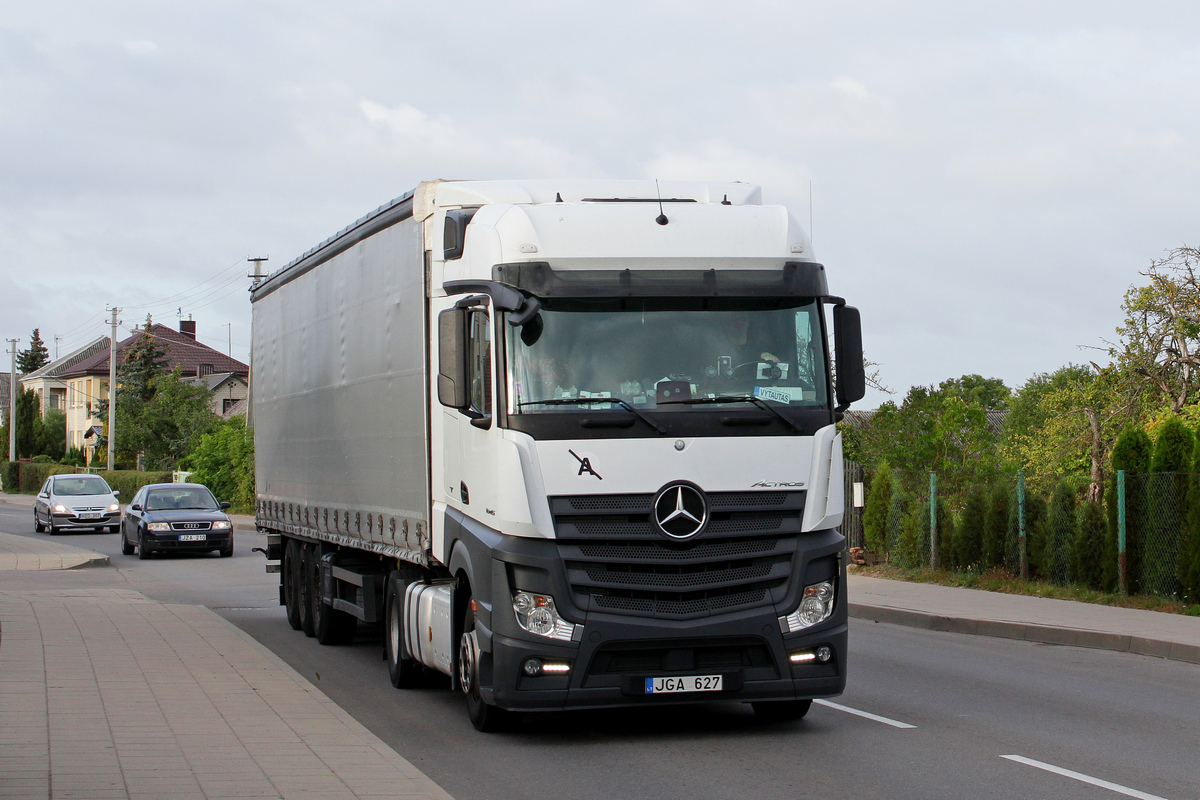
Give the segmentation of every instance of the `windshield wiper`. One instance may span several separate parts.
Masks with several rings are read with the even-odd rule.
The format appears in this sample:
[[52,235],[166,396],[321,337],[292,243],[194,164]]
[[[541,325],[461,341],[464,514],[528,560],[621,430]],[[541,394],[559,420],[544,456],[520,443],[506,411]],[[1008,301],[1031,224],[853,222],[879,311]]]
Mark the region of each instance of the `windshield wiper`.
[[732,395],[728,396],[693,398],[681,400],[669,400],[659,401],[658,405],[673,404],[696,405],[703,404],[721,404],[739,402],[748,402],[767,410],[798,433],[804,431],[801,427],[762,399],[751,395]]
[[518,403],[518,407],[530,405],[580,405],[601,402],[617,405],[629,411],[641,420],[661,434],[666,434],[667,430],[640,412],[633,406],[620,398],[604,397],[594,397],[592,398],[559,398],[534,401],[523,401]]

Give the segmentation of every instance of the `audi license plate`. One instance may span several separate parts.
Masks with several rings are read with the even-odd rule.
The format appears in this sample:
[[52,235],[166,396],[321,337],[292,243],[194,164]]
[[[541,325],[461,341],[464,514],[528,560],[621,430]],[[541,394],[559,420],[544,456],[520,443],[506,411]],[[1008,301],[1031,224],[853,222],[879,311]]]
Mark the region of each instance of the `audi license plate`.
[[103,512],[84,512],[78,514],[80,519],[98,519],[103,516]]
[[183,542],[206,541],[206,534],[181,534],[179,537],[179,541]]
[[696,692],[721,691],[723,687],[722,675],[706,675],[704,676],[690,676],[647,678],[645,682],[645,694],[665,693]]

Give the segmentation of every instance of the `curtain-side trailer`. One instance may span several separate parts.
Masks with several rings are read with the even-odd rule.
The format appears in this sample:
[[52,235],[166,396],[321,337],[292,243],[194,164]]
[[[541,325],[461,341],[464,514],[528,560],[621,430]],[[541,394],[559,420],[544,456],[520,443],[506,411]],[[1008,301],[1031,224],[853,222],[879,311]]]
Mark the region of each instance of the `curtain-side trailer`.
[[801,718],[814,697],[839,695],[846,682],[847,636],[840,413],[865,392],[858,312],[830,293],[807,236],[784,207],[763,205],[756,186],[649,181],[433,181],[376,210],[272,275],[253,290],[252,407],[256,453],[256,525],[268,535],[268,569],[281,575],[280,596],[291,625],[326,644],[347,642],[360,623],[381,624],[391,682],[403,689],[427,669],[447,674],[480,730],[496,729],[509,713],[734,699],[770,718]]

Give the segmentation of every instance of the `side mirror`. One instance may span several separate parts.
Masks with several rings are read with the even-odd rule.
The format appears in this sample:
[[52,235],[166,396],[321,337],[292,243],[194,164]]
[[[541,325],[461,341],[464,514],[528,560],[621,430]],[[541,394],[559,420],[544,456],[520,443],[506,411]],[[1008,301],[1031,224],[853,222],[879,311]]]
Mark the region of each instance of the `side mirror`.
[[133,511],[138,511],[142,510],[142,506],[139,504],[133,504],[128,508]]
[[220,508],[223,510],[229,509],[231,507],[231,503],[227,501],[221,501],[219,504]]
[[122,493],[118,490],[114,490],[110,493],[115,496],[118,496]]
[[836,388],[837,412],[844,411],[852,403],[865,397],[866,384],[862,345],[860,316],[857,308],[837,304],[833,309],[833,317],[835,340]]
[[439,373],[437,377],[438,401],[445,406],[463,410],[468,404],[465,351],[466,339],[466,309],[453,308],[440,312],[438,319],[438,351]]

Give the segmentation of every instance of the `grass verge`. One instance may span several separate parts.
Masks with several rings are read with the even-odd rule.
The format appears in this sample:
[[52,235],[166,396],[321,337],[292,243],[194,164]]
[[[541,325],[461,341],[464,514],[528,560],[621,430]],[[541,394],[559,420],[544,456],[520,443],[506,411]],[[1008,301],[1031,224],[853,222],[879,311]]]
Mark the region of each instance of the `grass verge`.
[[1042,597],[1193,616],[1200,616],[1200,605],[1189,605],[1172,599],[1153,596],[1115,594],[1073,585],[1065,586],[1021,579],[1001,570],[953,572],[926,568],[908,569],[888,564],[867,567],[859,566],[852,567],[853,574],[880,578],[976,589],[1011,594]]

